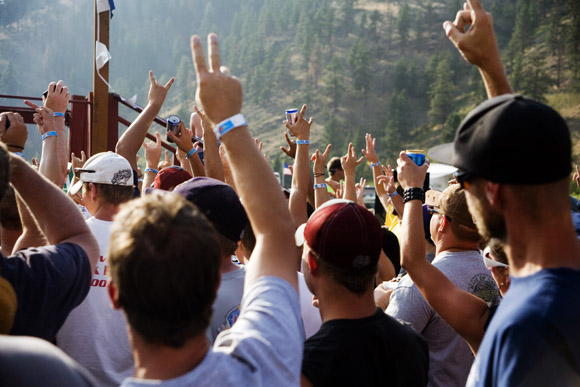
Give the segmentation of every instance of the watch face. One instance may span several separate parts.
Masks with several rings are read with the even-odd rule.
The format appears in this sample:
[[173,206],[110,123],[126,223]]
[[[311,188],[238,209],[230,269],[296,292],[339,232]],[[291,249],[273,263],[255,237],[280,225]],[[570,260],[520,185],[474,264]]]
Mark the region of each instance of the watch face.
[[181,121],[179,117],[175,115],[172,115],[167,118],[167,122],[172,125],[176,125],[180,123]]

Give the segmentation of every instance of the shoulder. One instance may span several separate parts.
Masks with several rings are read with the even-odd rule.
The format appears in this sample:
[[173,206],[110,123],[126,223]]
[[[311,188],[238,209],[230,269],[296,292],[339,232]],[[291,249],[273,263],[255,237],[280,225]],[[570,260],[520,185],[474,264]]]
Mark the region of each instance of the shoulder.
[[[94,386],[93,381],[86,371],[59,349],[44,340],[31,337],[13,336],[0,336],[0,384],[5,385],[33,385],[56,386],[68,385],[81,386]],[[30,372],[31,368],[35,372]]]

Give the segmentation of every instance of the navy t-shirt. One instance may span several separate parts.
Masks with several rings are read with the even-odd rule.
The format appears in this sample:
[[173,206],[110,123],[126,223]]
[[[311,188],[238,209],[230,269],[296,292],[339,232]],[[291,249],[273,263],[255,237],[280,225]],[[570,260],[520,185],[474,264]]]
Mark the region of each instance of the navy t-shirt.
[[543,270],[533,275],[521,278],[512,277],[510,288],[497,310],[485,334],[467,382],[467,386],[580,386],[580,271],[564,268]]
[[39,337],[51,341],[64,322],[70,311],[83,301],[88,292],[92,275],[88,257],[83,249],[75,243],[64,243],[56,245],[20,250],[14,255],[7,258],[0,254],[1,266],[1,274],[12,286],[17,296],[18,306],[13,326],[10,335],[25,335]]

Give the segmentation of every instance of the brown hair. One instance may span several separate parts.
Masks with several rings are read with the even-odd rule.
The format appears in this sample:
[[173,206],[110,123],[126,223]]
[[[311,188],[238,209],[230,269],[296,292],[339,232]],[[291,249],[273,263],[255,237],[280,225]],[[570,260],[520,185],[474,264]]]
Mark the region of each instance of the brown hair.
[[203,214],[180,195],[169,193],[163,195],[155,193],[122,205],[112,227],[109,254],[110,274],[118,292],[118,302],[125,312],[129,323],[147,342],[178,348],[182,347],[188,339],[205,333],[210,320],[219,282],[220,250],[216,231]]
[[361,295],[367,291],[370,287],[374,287],[374,280],[378,267],[378,263],[365,268],[355,269],[342,269],[330,264],[319,257],[311,248],[309,252],[313,256],[318,265],[320,272],[330,277],[335,281],[357,295]]
[[[99,197],[101,198],[107,203],[114,205],[119,205],[128,201],[132,199],[134,194],[134,188],[131,186],[126,186],[106,184],[93,183],[97,188],[97,192]],[[86,192],[90,191],[90,183],[83,182],[83,188]]]

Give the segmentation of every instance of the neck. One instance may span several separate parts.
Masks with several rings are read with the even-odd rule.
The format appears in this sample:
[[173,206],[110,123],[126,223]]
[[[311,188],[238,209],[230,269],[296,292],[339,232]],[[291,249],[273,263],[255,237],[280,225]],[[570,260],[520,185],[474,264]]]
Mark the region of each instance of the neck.
[[183,375],[193,370],[202,362],[209,350],[210,346],[205,332],[186,341],[183,347],[179,348],[168,347],[163,345],[155,345],[145,342],[141,336],[135,332],[133,328],[129,327],[129,332],[130,340],[132,345],[135,364],[135,370],[134,377],[142,379],[150,379],[163,380],[172,379]]
[[113,221],[113,217],[118,213],[119,207],[108,203],[104,203],[100,202],[102,203],[98,203],[92,214],[96,219],[106,221]]
[[443,252],[456,252],[472,250],[478,250],[478,244],[476,243],[461,241],[454,238],[448,237],[443,237],[438,240],[435,247],[435,254],[438,255]]
[[371,286],[363,295],[358,295],[349,291],[340,285],[336,284],[331,284],[320,291],[318,291],[319,307],[322,322],[325,322],[337,319],[358,319],[368,317],[374,315],[377,310],[374,300],[373,292],[374,290]]
[[509,260],[511,275],[522,277],[531,275],[543,269],[550,268],[566,267],[574,269],[580,269],[580,245],[569,213],[543,217],[541,222],[530,220],[523,216],[516,218],[512,216],[505,216],[506,220],[508,239],[506,249]]
[[231,257],[232,256],[228,255],[222,257],[220,268],[220,274],[223,274],[231,272],[240,269],[238,268],[240,267],[231,261]]

